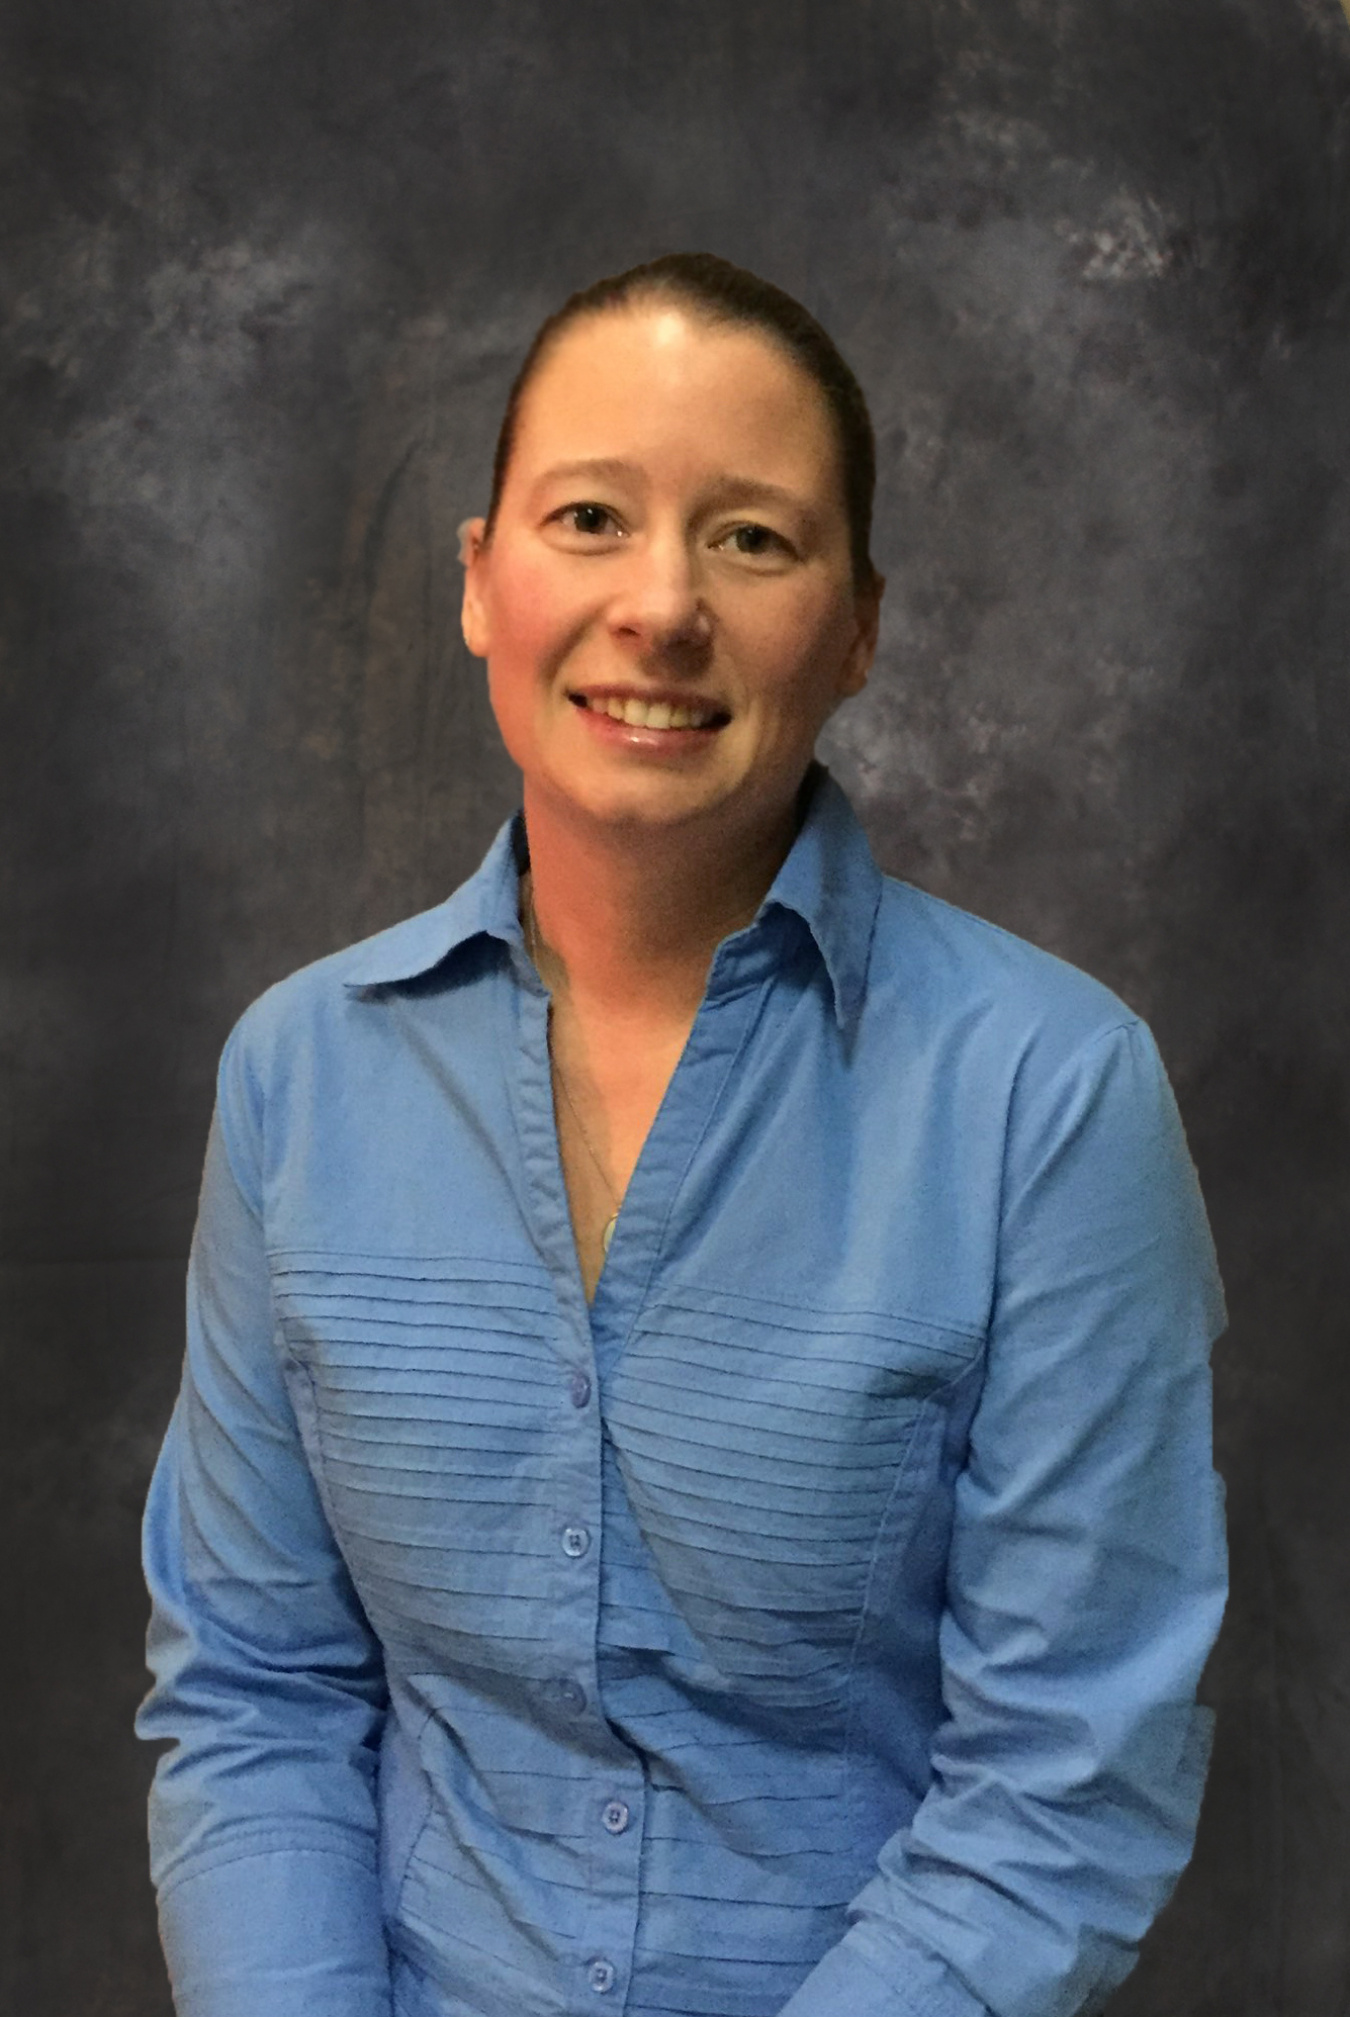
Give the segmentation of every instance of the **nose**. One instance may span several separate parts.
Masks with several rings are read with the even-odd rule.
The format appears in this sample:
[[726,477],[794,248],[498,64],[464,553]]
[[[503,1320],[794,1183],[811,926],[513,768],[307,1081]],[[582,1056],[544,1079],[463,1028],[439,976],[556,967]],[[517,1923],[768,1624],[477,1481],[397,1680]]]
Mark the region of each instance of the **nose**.
[[609,620],[613,634],[630,639],[643,653],[700,652],[711,639],[711,619],[703,597],[697,564],[685,537],[674,532],[635,541],[610,605]]

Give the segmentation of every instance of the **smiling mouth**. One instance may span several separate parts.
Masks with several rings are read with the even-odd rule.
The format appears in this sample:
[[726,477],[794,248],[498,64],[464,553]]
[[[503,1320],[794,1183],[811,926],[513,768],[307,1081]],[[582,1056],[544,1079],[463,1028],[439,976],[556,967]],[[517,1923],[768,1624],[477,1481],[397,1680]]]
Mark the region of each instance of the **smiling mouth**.
[[645,701],[633,696],[572,694],[568,698],[579,708],[602,714],[630,726],[661,730],[718,728],[731,719],[725,710],[713,707],[663,701]]

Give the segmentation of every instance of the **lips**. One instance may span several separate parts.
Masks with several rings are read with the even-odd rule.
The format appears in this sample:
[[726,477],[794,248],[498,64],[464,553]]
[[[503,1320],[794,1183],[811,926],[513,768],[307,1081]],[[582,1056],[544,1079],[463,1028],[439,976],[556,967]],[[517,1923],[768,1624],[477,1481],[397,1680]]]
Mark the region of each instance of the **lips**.
[[574,705],[631,727],[662,731],[718,728],[729,719],[728,712],[713,702],[693,701],[687,694],[662,694],[642,695],[616,689],[572,693],[568,696]]

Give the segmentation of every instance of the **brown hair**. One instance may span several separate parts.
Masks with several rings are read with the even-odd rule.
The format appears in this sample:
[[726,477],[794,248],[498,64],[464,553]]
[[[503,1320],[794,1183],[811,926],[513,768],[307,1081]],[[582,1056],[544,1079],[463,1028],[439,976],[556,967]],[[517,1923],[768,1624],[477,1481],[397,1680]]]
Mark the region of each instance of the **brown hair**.
[[875,478],[875,438],[865,398],[856,377],[823,327],[798,301],[774,284],[711,253],[674,253],[600,280],[572,295],[538,329],[510,388],[496,446],[485,538],[491,537],[513,448],[522,397],[540,365],[561,334],[576,320],[656,298],[673,301],[711,322],[761,330],[782,345],[820,389],[828,402],[839,442],[854,586],[859,593],[871,590],[877,576],[869,552]]

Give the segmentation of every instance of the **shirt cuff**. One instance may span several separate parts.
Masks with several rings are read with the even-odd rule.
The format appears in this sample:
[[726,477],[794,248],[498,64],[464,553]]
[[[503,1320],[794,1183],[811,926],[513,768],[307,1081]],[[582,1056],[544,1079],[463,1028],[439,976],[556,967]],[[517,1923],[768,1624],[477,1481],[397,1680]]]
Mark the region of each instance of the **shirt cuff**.
[[237,1857],[200,1867],[164,1887],[160,1899],[160,1929],[178,2017],[317,2017],[391,2017],[391,1993],[376,1871],[343,1854],[289,1846],[241,1851]]
[[966,1988],[945,1962],[898,1931],[890,1930],[881,1937],[867,1924],[859,1924],[826,1953],[780,2012],[780,2017],[991,2017],[985,2005]]

